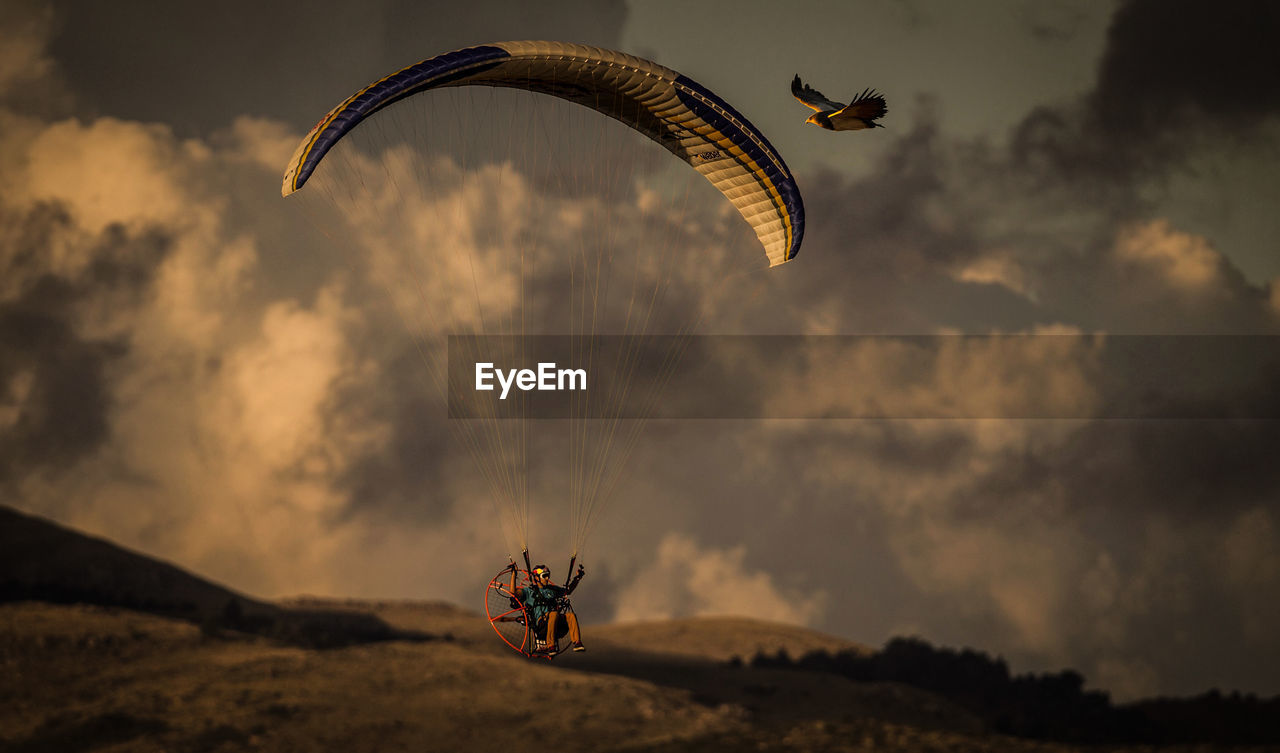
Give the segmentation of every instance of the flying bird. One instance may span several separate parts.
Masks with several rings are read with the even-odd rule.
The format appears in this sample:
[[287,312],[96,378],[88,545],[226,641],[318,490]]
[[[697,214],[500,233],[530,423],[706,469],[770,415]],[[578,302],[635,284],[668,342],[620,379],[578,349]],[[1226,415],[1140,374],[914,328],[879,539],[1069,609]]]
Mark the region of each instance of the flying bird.
[[883,126],[875,121],[887,113],[887,106],[883,95],[872,89],[866,89],[848,105],[832,101],[813,88],[803,83],[797,73],[791,85],[791,91],[798,100],[815,111],[805,122],[830,130],[840,131],[847,130],[858,130]]

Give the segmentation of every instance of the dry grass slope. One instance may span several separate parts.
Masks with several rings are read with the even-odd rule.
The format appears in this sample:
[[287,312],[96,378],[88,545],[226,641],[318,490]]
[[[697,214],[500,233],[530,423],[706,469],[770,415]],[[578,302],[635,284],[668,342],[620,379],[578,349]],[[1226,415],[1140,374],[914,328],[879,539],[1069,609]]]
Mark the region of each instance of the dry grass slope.
[[[790,672],[756,672],[687,656],[672,664],[616,653],[604,643],[594,657],[569,656],[552,664],[494,650],[494,641],[464,635],[452,642],[383,642],[325,650],[286,646],[256,636],[228,633],[216,638],[186,622],[115,608],[22,602],[0,606],[0,749],[8,751],[379,751],[487,751],[538,746],[561,750],[862,750],[868,747],[910,750],[981,750],[995,746],[968,718],[938,700],[907,688],[859,686],[834,678]],[[369,605],[375,612],[402,614],[407,624],[427,628],[461,615],[436,605]]]
[[[0,750],[9,753],[108,751],[291,751],[353,753],[528,750],[587,751],[1039,751],[1072,749],[987,734],[978,719],[939,696],[899,684],[855,683],[831,673],[735,666],[726,660],[785,649],[793,656],[814,650],[866,652],[857,644],[795,627],[732,617],[587,627],[590,651],[547,662],[526,660],[500,644],[481,615],[445,603],[300,600],[272,604],[241,597],[178,569],[26,515],[0,509],[0,731]],[[229,594],[263,616],[295,615],[266,630],[243,615],[225,615]],[[86,579],[86,562],[96,570]]]

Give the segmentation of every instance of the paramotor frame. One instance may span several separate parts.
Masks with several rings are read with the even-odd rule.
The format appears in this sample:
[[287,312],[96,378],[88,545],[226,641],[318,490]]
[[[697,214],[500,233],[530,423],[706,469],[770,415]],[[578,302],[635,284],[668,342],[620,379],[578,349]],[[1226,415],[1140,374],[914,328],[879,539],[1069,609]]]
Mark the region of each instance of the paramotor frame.
[[[560,643],[567,634],[568,627],[567,620],[558,620],[554,637],[554,645],[548,644],[545,634],[545,618],[534,625],[525,606],[512,590],[512,582],[518,589],[532,585],[531,573],[512,564],[506,567],[490,580],[486,589],[486,614],[492,627],[507,645],[526,657],[551,659],[561,648]],[[567,611],[572,609],[566,602],[561,609]],[[546,652],[548,647],[553,647],[556,652]]]

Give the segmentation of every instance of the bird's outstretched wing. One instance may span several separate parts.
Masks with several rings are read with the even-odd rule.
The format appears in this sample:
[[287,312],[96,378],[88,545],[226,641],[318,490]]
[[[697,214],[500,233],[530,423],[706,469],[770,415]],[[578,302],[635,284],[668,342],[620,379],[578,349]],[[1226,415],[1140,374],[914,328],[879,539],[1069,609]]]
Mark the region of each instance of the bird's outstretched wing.
[[865,120],[870,121],[880,118],[887,113],[887,105],[883,95],[872,89],[865,89],[861,94],[857,95],[849,105],[842,110],[840,116],[851,116]]
[[802,83],[798,73],[791,84],[791,90],[794,96],[801,102],[812,109],[820,112],[825,111],[840,110],[846,105],[828,99],[823,95],[811,87]]

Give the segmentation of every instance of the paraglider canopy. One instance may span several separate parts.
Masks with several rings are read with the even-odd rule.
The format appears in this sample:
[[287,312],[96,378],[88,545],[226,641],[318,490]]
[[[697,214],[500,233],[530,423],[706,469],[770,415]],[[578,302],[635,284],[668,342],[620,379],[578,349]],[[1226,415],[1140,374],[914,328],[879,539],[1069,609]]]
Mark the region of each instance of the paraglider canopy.
[[377,111],[414,94],[436,88],[475,85],[516,88],[542,93],[584,105],[638,130],[696,169],[729,199],[756,232],[772,267],[796,257],[803,237],[804,211],[799,191],[783,160],[760,132],[724,100],[691,79],[656,63],[615,51],[561,42],[526,41],[488,44],[450,52],[416,63],[365,87],[330,111],[302,141],[284,174],[282,194],[287,196],[303,186],[327,153],[350,130]]

